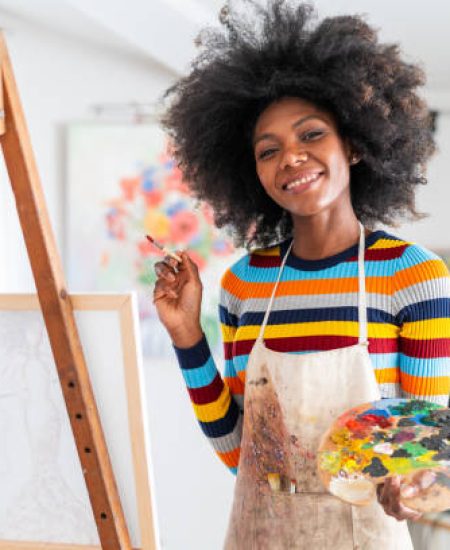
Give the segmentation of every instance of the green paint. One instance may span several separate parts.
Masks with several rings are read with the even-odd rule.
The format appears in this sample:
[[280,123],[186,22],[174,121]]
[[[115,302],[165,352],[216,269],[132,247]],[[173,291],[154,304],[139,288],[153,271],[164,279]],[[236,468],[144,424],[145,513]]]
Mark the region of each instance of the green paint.
[[427,415],[433,410],[442,408],[441,406],[434,403],[429,402],[421,400],[413,400],[403,403],[399,403],[395,405],[388,407],[392,415],[395,416]]
[[433,468],[436,466],[436,462],[432,461],[422,461],[411,459],[411,467],[415,469],[426,469]]
[[404,449],[410,454],[414,457],[422,456],[428,452],[428,450],[419,443],[412,442],[408,442],[403,444],[400,448]]

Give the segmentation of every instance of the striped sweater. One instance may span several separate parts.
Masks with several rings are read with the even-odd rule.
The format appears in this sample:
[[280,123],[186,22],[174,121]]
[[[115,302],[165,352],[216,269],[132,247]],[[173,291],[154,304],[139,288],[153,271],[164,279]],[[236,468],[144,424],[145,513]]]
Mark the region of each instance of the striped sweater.
[[[439,257],[419,245],[410,243],[379,230],[372,233],[366,238],[365,262],[369,352],[382,397],[409,397],[422,398],[446,405],[450,389],[450,281],[447,268]],[[290,238],[273,247],[255,250],[242,257],[225,272],[221,280],[219,312],[223,340],[225,365],[223,377],[219,373],[205,337],[191,349],[174,347],[196,416],[204,433],[208,437],[219,457],[233,473],[237,472],[241,437],[246,365],[253,345],[257,337],[284,256],[291,241]],[[264,334],[265,343],[268,348],[288,353],[306,353],[354,345],[358,340],[358,246],[356,245],[334,256],[319,260],[303,260],[290,253],[285,264]]]

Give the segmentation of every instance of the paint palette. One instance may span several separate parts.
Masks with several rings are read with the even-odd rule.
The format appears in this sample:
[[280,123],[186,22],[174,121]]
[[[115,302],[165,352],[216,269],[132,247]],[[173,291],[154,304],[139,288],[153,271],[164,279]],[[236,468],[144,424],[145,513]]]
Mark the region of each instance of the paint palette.
[[386,478],[398,475],[402,477],[402,484],[414,482],[421,471],[430,470],[437,474],[433,483],[422,490],[415,497],[401,499],[405,506],[423,512],[438,512],[450,508],[450,410],[441,406],[427,401],[404,399],[384,399],[355,407],[343,413],[323,436],[318,453],[318,470],[323,483],[332,494],[351,504],[360,505],[369,504],[376,495],[376,485],[383,482]]

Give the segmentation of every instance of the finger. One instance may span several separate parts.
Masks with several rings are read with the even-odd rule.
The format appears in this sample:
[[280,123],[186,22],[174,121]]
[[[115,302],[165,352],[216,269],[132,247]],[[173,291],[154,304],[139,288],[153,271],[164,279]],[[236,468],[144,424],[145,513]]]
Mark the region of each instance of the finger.
[[403,519],[411,519],[415,520],[419,519],[422,515],[421,513],[416,510],[410,508],[405,506],[402,504],[400,504],[398,510],[397,515],[398,513],[398,519],[402,520]]
[[166,296],[167,292],[166,293],[166,288],[161,285],[160,282],[162,281],[157,281],[155,284],[153,294],[153,303],[154,303],[158,300]]
[[389,477],[385,479],[380,490],[380,499],[385,503],[392,499],[392,497],[399,493],[400,489],[400,479],[397,475],[392,477]]
[[433,485],[436,480],[436,476],[435,472],[429,470],[425,470],[415,475],[412,482],[403,484],[401,488],[401,496],[404,498],[411,498],[418,495],[422,491],[426,490]]
[[191,274],[196,278],[200,277],[199,276],[199,270],[198,265],[194,262],[186,251],[181,251],[180,256],[182,257],[183,261],[183,265],[187,270],[190,274]]
[[171,267],[169,268],[165,262],[158,262],[154,267],[155,273],[156,273],[158,277],[162,277],[167,280],[172,282],[176,280],[176,277]]
[[[180,262],[170,255],[166,255],[163,260],[169,267],[176,269],[180,266]],[[180,257],[182,257],[181,256],[178,251],[175,254]]]
[[417,495],[420,491],[420,489],[417,485],[413,484],[405,484],[401,487],[401,491],[400,493],[402,498],[411,498],[417,496]]
[[153,298],[152,300],[153,304],[157,301],[162,299],[163,298],[174,298],[172,299],[178,298],[178,294],[175,290],[171,289],[167,289],[165,290],[161,290],[156,293],[154,293]]
[[178,271],[179,263],[173,258],[169,256],[165,256],[161,261],[154,265],[159,265],[166,268],[167,269],[172,272],[177,273]]
[[159,300],[167,296],[165,292],[162,292],[158,295],[154,295],[152,301],[153,305],[154,304]]
[[385,513],[399,519],[399,508],[400,504],[399,493],[400,489],[399,488],[400,480],[395,477],[390,478],[386,478],[382,486],[378,491],[378,497],[379,503],[383,506]]
[[425,490],[432,486],[436,480],[437,477],[436,473],[430,470],[426,470],[422,472],[418,475],[418,477],[417,482],[420,488],[420,489]]
[[158,280],[157,280],[154,286],[153,298],[154,300],[155,301],[159,299],[168,294],[172,290],[164,280],[160,279]]
[[401,491],[401,480],[400,476],[394,476],[385,480],[383,488],[380,491],[380,496],[379,500],[384,509],[385,513],[393,517],[399,521],[407,519],[411,519],[415,520],[421,517],[421,513],[406,506],[400,501]]

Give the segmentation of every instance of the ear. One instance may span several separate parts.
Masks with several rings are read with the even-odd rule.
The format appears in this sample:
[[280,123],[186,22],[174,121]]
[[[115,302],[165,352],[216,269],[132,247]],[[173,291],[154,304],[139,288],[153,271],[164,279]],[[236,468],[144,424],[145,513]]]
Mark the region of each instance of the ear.
[[350,165],[354,165],[360,162],[361,158],[357,153],[352,153],[350,156],[349,161]]
[[358,163],[361,159],[360,154],[356,153],[355,149],[351,143],[347,140],[345,140],[345,151],[350,165],[354,165]]

